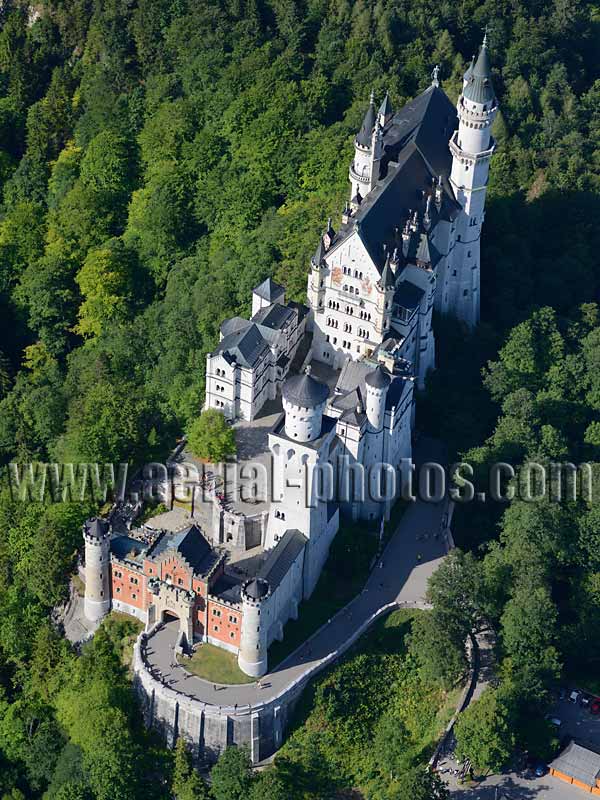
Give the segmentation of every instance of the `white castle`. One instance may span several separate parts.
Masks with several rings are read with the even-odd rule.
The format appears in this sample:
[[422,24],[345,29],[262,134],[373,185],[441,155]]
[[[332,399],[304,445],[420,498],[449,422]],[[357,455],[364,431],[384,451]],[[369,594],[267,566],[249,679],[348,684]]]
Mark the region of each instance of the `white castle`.
[[[276,466],[271,505],[251,520],[222,510],[211,531],[194,525],[173,534],[166,534],[131,558],[131,540],[121,541],[95,522],[86,529],[86,597],[90,616],[97,619],[112,605],[144,619],[151,628],[168,610],[180,618],[180,630],[188,642],[208,641],[236,653],[240,667],[251,676],[266,673],[268,647],[314,589],[339,526],[340,512],[353,519],[376,520],[387,515],[394,496],[389,491],[393,475],[412,454],[415,382],[420,389],[436,363],[432,311],[454,316],[472,329],[480,319],[480,242],[490,158],[495,148],[490,130],[498,107],[492,83],[486,38],[477,57],[467,69],[456,111],[439,85],[436,67],[430,88],[395,114],[387,94],[377,112],[373,96],[354,144],[355,152],[349,171],[351,191],[338,231],[329,222],[310,264],[307,305],[285,302],[284,289],[269,278],[253,291],[251,320],[234,317],[223,322],[219,346],[207,356],[205,408],[216,408],[241,427],[264,419],[268,400],[277,412],[263,442]],[[255,572],[240,579],[228,568],[226,551],[261,549]],[[367,480],[369,485],[356,488],[356,481]]]

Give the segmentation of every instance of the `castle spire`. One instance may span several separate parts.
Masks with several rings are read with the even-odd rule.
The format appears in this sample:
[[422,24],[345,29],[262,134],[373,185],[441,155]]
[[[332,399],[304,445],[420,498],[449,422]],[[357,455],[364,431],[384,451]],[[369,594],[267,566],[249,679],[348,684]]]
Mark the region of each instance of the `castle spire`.
[[476,62],[470,66],[464,77],[465,83],[463,94],[466,99],[479,104],[485,104],[493,100],[495,95],[491,80],[491,66],[487,40],[487,33],[486,31]]
[[387,124],[393,115],[393,111],[391,103],[387,90],[384,99],[379,109],[378,114],[378,118],[380,126],[383,127]]
[[375,115],[374,94],[371,90],[369,107],[366,113],[360,130],[356,138],[356,143],[361,146],[367,148],[371,147],[371,139],[372,133],[375,123]]

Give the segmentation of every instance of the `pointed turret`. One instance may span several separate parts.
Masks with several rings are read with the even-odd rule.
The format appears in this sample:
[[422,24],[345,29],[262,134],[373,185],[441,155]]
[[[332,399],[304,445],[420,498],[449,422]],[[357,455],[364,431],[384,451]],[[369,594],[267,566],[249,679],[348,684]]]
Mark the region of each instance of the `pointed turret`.
[[486,104],[493,100],[495,96],[493,86],[491,80],[491,67],[487,41],[487,34],[486,32],[476,63],[469,68],[465,74],[465,83],[463,94],[466,99],[479,104]]
[[432,260],[428,238],[426,234],[422,232],[416,253],[415,260],[417,266],[431,266]]
[[380,286],[384,289],[394,288],[395,284],[395,280],[394,275],[392,268],[390,264],[390,259],[389,254],[386,259],[385,263],[379,282]]
[[385,127],[391,119],[393,115],[393,111],[391,103],[388,92],[386,94],[378,112],[378,120],[381,127]]
[[375,116],[374,93],[371,91],[369,108],[366,113],[360,130],[356,138],[356,144],[360,145],[361,147],[370,148],[372,132],[375,124]]
[[323,241],[327,250],[329,249],[333,241],[335,236],[335,232],[332,226],[332,218],[328,218],[327,227],[323,235]]
[[323,238],[321,235],[317,249],[314,255],[311,260],[312,264],[315,268],[319,268],[323,261],[324,255],[326,251],[323,240]]

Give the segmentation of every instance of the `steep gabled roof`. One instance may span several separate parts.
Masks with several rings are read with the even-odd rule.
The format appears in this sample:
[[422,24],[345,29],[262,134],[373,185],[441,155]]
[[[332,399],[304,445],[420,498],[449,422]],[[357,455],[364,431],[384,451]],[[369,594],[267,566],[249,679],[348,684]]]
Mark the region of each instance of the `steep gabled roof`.
[[334,241],[334,246],[357,232],[381,274],[385,263],[384,243],[390,252],[399,244],[399,228],[411,209],[421,209],[424,204],[423,192],[431,189],[434,179],[442,181],[442,200],[439,210],[435,208],[435,219],[453,220],[460,210],[448,179],[452,162],[448,144],[457,124],[456,110],[442,89],[433,85],[396,113],[383,134],[384,154],[382,161],[382,176],[374,188],[364,199],[349,221],[338,232]]
[[308,542],[306,536],[296,529],[288,529],[270,552],[266,560],[258,573],[257,578],[264,580],[273,592],[279,585]]
[[228,360],[236,363],[245,368],[253,368],[264,351],[268,346],[267,342],[263,337],[257,325],[248,322],[248,327],[227,335],[223,338],[213,353],[215,355],[220,353]]
[[214,551],[200,529],[195,523],[179,531],[165,533],[156,543],[147,554],[152,560],[165,554],[170,550],[175,551],[191,568],[195,574],[205,574],[213,565],[218,557],[218,553]]

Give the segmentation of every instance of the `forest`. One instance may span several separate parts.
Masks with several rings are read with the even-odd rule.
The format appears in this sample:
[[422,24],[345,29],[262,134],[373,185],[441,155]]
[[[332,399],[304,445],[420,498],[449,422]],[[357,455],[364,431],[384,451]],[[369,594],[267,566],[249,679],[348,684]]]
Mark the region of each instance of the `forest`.
[[[127,462],[133,466],[162,457],[199,416],[205,360],[225,316],[248,313],[251,288],[270,275],[285,285],[289,297],[303,300],[309,260],[328,215],[337,223],[348,190],[347,169],[371,88],[398,108],[429,85],[433,64],[440,63],[442,86],[454,102],[463,72],[487,28],[499,107],[482,245],[482,325],[471,335],[449,320],[436,319],[438,366],[418,404],[418,427],[445,440],[456,459],[470,460],[482,476],[491,462],[594,461],[600,441],[600,193],[600,6],[582,0],[38,0],[6,0],[0,7],[0,469],[12,462]],[[19,502],[0,486],[0,798],[62,800],[119,800],[126,798],[206,798],[209,791],[180,747],[172,754],[141,727],[125,663],[131,624],[113,619],[78,657],[53,629],[51,611],[66,598],[80,540],[80,524],[93,510],[92,502]],[[494,746],[478,756],[482,768],[499,764],[514,747],[547,747],[543,716],[548,691],[562,675],[587,679],[599,662],[600,562],[597,549],[600,514],[597,496],[590,502],[470,504],[457,512],[456,568],[438,576],[431,588],[434,612],[411,633],[440,658],[414,667],[445,687],[464,669],[464,636],[484,625],[497,632],[499,686],[466,717],[462,742],[469,749],[469,727],[485,731]],[[318,745],[307,728],[294,771],[287,760],[253,779],[242,752],[227,753],[213,773],[214,800],[318,800],[331,795],[336,750]],[[441,788],[416,775],[400,751],[403,781],[364,781],[368,800],[436,799]]]

